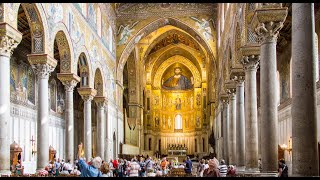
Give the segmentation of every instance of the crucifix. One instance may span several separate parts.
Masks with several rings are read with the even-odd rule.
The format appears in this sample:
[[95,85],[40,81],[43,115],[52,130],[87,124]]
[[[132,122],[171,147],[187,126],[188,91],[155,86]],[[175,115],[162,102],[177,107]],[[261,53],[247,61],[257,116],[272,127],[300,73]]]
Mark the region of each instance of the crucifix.
[[35,146],[34,142],[35,144],[35,139],[33,139],[33,135],[31,139],[30,142],[31,140],[32,150],[32,155],[36,153],[36,150],[34,150],[34,144]]

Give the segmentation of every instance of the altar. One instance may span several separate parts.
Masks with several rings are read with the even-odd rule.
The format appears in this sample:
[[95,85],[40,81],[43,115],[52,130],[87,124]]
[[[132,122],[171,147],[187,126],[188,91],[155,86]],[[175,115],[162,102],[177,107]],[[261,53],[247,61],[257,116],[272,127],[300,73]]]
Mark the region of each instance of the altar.
[[186,156],[187,152],[187,150],[168,150],[168,155],[171,156]]
[[179,144],[169,144],[168,147],[167,153],[169,158],[172,158],[177,157],[179,162],[183,162],[185,160],[187,153],[188,148],[184,146],[186,145],[184,144],[185,145]]

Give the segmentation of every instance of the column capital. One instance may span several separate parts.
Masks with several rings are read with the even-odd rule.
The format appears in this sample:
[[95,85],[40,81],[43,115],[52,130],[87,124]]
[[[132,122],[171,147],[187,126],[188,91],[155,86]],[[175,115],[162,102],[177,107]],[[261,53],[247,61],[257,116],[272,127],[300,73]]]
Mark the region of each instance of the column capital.
[[228,94],[229,98],[235,97],[236,89],[236,83],[234,81],[230,80],[231,81],[227,81],[225,84],[226,93]]
[[102,96],[96,96],[95,95],[94,100],[96,104],[99,108],[103,108],[107,105],[108,99],[106,97]]
[[65,87],[65,90],[68,91],[73,91],[75,86],[80,82],[80,77],[72,73],[59,73],[58,72],[57,77],[62,83]]
[[244,82],[245,78],[245,73],[243,69],[244,68],[232,68],[230,72],[230,79],[235,82],[237,83],[241,83]]
[[244,46],[240,48],[240,51],[242,56],[241,63],[243,64],[244,68],[245,71],[250,70],[257,70],[259,64],[260,58],[260,46]]
[[0,24],[0,55],[9,57],[12,55],[13,51],[18,45],[21,42],[22,38],[22,33],[17,30],[7,23],[3,22],[1,23]]
[[223,104],[225,105],[229,103],[229,98],[227,94],[226,93],[222,93],[224,94],[221,94],[220,98]]
[[51,72],[53,72],[57,64],[57,60],[56,60],[47,54],[28,54],[27,57],[30,64],[37,77],[41,79],[45,79],[49,78]]
[[287,16],[288,12],[288,8],[286,7],[282,7],[281,3],[261,3],[254,13],[250,26],[257,36],[260,42],[264,43],[265,42],[277,42],[277,40],[279,33],[283,26],[283,24]]
[[95,96],[96,96],[97,92],[95,89],[87,87],[82,87],[77,89],[78,91],[78,92],[82,98],[85,102],[88,101],[92,101]]

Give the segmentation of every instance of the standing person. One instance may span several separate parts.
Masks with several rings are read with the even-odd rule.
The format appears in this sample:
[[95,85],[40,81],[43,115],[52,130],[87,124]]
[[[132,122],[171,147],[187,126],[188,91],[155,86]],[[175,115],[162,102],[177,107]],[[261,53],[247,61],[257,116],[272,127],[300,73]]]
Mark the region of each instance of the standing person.
[[205,169],[205,163],[204,165],[205,160],[203,158],[200,162],[199,160],[199,164],[197,169],[198,175],[199,177],[203,177],[203,173]]
[[125,165],[123,159],[121,159],[119,160],[118,169],[118,177],[123,177],[125,170]]
[[109,164],[106,162],[104,162],[101,167],[102,176],[100,177],[110,177],[110,173]]
[[139,165],[140,165],[139,177],[145,177],[146,171],[145,162],[143,157],[140,157]]
[[66,163],[64,165],[64,169],[66,170],[70,173],[73,169],[71,162],[71,161],[69,158]]
[[59,170],[61,165],[60,160],[60,158],[57,158],[59,159],[55,162],[54,167],[55,172],[54,170],[55,173],[55,176],[59,176]]
[[258,167],[261,172],[262,169],[262,162],[260,157],[258,160]]
[[95,157],[92,161],[91,165],[89,165],[81,158],[79,158],[79,162],[81,171],[81,177],[101,177],[102,175],[102,174],[99,169],[101,166],[102,159],[99,157]]
[[146,163],[145,167],[146,166],[147,173],[151,170],[155,169],[154,168],[153,169],[154,163],[152,160],[151,156],[149,156],[146,161],[145,163]]
[[119,161],[118,163],[119,158],[115,158],[117,159],[114,159],[112,163],[113,165],[114,170],[113,171],[113,175],[114,177],[118,177],[118,167]]
[[224,159],[223,161],[223,158],[220,162],[221,165],[219,167],[219,169],[218,167],[221,177],[226,177],[228,170],[227,164],[226,166]]
[[220,174],[218,167],[219,161],[214,158],[215,159],[210,159],[208,162],[209,168],[204,171],[203,176],[204,177],[221,177]]
[[110,159],[109,164],[109,168],[111,173],[111,177],[115,177],[113,175],[114,168],[113,165],[113,161],[114,160]]
[[165,156],[162,160],[161,165],[160,163],[161,167],[163,176],[164,175],[166,175],[167,174],[168,162],[166,159],[166,158]]
[[186,176],[191,176],[192,168],[192,161],[191,161],[189,156],[187,156],[187,158],[185,162],[186,164],[185,169],[185,173],[188,175]]
[[279,177],[288,177],[288,167],[285,163],[285,161],[286,160],[282,159],[280,160],[279,161],[279,170],[278,168],[279,173]]
[[135,158],[134,157],[131,161],[130,166],[129,177],[138,177],[139,175],[140,166]]

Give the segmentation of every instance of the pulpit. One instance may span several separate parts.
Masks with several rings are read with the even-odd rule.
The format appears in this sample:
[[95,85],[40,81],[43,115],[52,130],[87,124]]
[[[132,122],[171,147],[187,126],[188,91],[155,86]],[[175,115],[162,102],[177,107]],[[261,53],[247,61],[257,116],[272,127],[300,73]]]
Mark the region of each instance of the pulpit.
[[22,160],[21,162],[22,152],[22,148],[14,141],[10,146],[10,163],[14,168],[18,163],[18,161],[19,159],[21,164]]
[[49,161],[52,161],[53,162],[56,156],[56,151],[51,145],[49,148]]

